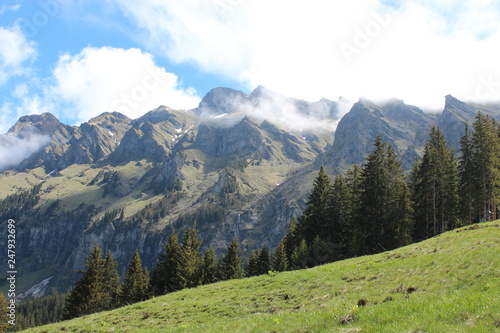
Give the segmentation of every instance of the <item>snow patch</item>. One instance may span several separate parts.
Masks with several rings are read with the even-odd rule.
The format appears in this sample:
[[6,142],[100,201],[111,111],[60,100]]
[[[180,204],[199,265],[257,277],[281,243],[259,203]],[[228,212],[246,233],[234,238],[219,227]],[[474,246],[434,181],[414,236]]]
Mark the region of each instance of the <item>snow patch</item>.
[[224,117],[228,115],[228,113],[222,113],[224,114],[216,115],[217,116],[211,115],[210,118],[217,119]]

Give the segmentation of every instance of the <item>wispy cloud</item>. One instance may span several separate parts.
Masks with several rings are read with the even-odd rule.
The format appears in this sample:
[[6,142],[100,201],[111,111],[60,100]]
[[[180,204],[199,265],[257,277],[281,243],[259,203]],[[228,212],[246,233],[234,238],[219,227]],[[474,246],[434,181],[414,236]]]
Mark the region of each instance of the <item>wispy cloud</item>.
[[[324,97],[335,99],[341,94],[355,101],[360,95],[375,99],[397,97],[424,108],[441,108],[448,93],[464,99],[471,95],[476,86],[478,76],[490,74],[497,76],[497,60],[500,56],[499,5],[494,0],[434,1],[429,0],[415,1],[406,0],[397,2],[397,6],[379,0],[335,1],[312,0],[307,2],[278,0],[274,1],[239,1],[220,10],[221,0],[205,1],[172,1],[148,0],[138,3],[131,0],[114,0],[117,5],[139,26],[144,38],[144,45],[156,54],[162,54],[174,62],[194,64],[206,71],[231,78],[246,84],[251,89],[260,84],[285,95],[314,100]],[[347,63],[340,46],[344,43],[352,43],[358,32],[374,32],[374,14],[385,13],[389,9],[393,13],[389,24],[373,35],[351,63]],[[495,94],[491,99],[500,99],[500,94]]]
[[11,27],[0,27],[0,85],[5,83],[10,77],[27,73],[26,63],[35,58],[37,53],[33,43],[26,38],[18,26]]
[[33,134],[23,138],[18,137],[13,133],[9,133],[0,135],[0,170],[4,170],[16,166],[32,154],[47,144],[51,140],[48,136],[36,134]]

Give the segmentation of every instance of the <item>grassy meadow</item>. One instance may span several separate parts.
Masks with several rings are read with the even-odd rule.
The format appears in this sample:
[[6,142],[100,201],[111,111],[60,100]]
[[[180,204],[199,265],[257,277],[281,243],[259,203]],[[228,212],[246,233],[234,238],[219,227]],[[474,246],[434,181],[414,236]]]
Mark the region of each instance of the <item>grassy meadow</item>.
[[221,282],[180,291],[111,311],[99,313],[72,320],[31,329],[28,332],[255,332],[422,332],[430,333],[455,332],[500,332],[500,221],[460,228],[422,242],[388,252],[341,261],[305,270],[278,273],[272,272],[263,276]]

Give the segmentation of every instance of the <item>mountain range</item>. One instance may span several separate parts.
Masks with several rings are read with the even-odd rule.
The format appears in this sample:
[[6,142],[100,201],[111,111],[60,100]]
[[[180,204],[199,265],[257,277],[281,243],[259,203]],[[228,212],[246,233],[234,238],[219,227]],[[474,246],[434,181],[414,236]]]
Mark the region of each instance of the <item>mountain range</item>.
[[[478,110],[500,120],[500,105],[478,105],[464,103],[449,95],[445,97],[445,108],[439,113],[426,113],[419,108],[395,99],[379,104],[362,98],[343,116],[344,100],[309,102],[280,95],[260,86],[250,94],[227,88],[214,88],[202,99],[197,109],[175,110],[163,105],[134,120],[116,112],[104,113],[76,127],[63,124],[51,113],[24,116],[0,138],[0,146],[12,151],[10,164],[5,162],[0,177],[2,185],[0,191],[2,224],[9,218],[16,219],[18,269],[23,297],[42,295],[51,285],[65,291],[78,276],[74,271],[83,268],[85,257],[97,242],[105,250],[111,250],[123,270],[137,247],[144,262],[151,269],[172,229],[180,233],[196,221],[204,247],[214,246],[220,254],[234,236],[239,239],[244,254],[265,244],[273,248],[285,233],[291,218],[301,214],[319,167],[323,165],[330,175],[343,172],[353,165],[362,163],[372,148],[373,139],[379,134],[394,147],[407,170],[421,154],[431,127],[439,125],[451,147],[458,151],[465,122],[472,122]],[[5,248],[7,229],[3,227],[0,247]]]

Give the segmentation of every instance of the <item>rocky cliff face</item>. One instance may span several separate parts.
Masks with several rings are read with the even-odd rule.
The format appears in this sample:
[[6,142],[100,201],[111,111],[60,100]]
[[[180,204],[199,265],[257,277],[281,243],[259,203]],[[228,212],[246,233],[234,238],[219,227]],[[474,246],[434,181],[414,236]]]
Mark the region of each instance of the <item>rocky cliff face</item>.
[[[19,254],[23,259],[24,272],[36,272],[40,278],[33,285],[40,283],[51,277],[49,284],[64,289],[75,279],[74,269],[82,269],[86,253],[98,242],[105,250],[112,250],[123,270],[137,247],[144,263],[152,268],[162,245],[174,226],[179,234],[196,219],[205,247],[214,246],[221,252],[233,237],[238,237],[246,254],[254,248],[266,244],[273,248],[285,232],[291,218],[301,214],[320,165],[324,165],[331,174],[342,171],[354,164],[360,164],[372,149],[373,140],[378,133],[393,145],[407,168],[420,155],[431,126],[440,126],[450,143],[457,149],[465,121],[472,122],[477,110],[500,117],[500,107],[468,105],[447,95],[444,113],[432,115],[397,99],[380,105],[367,100],[360,100],[340,121],[334,133],[338,110],[338,103],[327,100],[308,102],[282,96],[260,87],[249,95],[227,88],[215,88],[205,97],[196,110],[181,111],[162,106],[133,121],[118,113],[105,113],[77,127],[62,124],[51,114],[22,117],[8,132],[21,139],[34,135],[45,135],[48,139],[46,144],[11,170],[0,173],[0,181],[6,185],[0,191],[0,199],[40,184],[37,204],[19,215]],[[6,237],[1,236],[0,247],[4,246]]]

